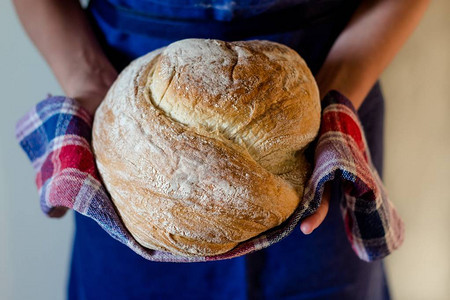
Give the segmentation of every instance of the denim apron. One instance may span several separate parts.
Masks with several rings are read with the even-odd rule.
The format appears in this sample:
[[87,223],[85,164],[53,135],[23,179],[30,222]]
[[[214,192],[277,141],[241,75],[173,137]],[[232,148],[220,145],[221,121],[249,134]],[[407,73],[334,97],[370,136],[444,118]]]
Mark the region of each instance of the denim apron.
[[[69,299],[314,299],[390,299],[382,261],[370,263],[363,262],[354,254],[346,237],[338,202],[342,196],[339,187],[335,185],[328,214],[321,226],[307,237],[297,229],[287,238],[268,248],[246,256],[224,261],[201,263],[161,263],[147,261],[113,239],[93,221],[79,214],[75,215],[75,233],[68,290]],[[119,71],[135,58],[155,49],[184,38],[214,38],[224,40],[266,39],[282,43],[298,51],[316,75],[333,43],[358,5],[357,0],[150,0],[91,0],[87,12],[96,34],[110,60]],[[377,83],[365,100],[358,112],[365,130],[374,163],[381,174],[384,99]]]

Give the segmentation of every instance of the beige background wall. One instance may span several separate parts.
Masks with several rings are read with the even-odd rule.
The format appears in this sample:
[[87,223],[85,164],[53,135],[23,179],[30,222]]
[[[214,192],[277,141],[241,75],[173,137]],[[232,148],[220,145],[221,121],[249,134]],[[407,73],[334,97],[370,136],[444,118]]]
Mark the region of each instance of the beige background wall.
[[[450,227],[450,125],[450,97],[447,90],[450,86],[450,0],[435,0],[418,30],[383,76],[384,89],[387,100],[385,181],[391,195],[406,223],[407,234],[404,246],[390,257],[387,262],[394,299],[450,299],[450,235],[447,231]],[[48,68],[25,36],[14,14],[10,1],[0,1],[0,87],[2,98],[0,113],[0,299],[64,299],[65,287],[73,227],[71,214],[60,220],[47,219],[40,211],[31,167],[14,139],[13,128],[15,121],[37,101],[50,91],[56,94],[62,93]]]
[[23,300],[27,299],[46,300],[58,300],[65,299],[65,285],[69,263],[69,253],[73,232],[72,213],[60,220],[47,219],[40,210],[37,193],[34,183],[34,175],[30,164],[15,140],[14,133],[15,122],[37,101],[45,97],[49,91],[56,94],[62,93],[48,67],[25,35],[14,13],[11,2],[2,0],[0,4],[0,151],[0,300]]
[[434,0],[424,19],[417,30],[382,77],[382,81],[387,102],[386,139],[385,183],[406,224],[406,237],[404,245],[387,260],[393,294],[396,299],[450,299],[450,92],[450,0]]

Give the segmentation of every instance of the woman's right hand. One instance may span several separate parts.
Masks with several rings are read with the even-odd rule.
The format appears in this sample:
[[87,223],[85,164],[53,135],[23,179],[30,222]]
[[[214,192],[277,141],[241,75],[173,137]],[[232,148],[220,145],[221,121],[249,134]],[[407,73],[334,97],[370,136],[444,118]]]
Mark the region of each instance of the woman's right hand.
[[107,68],[100,69],[96,68],[92,68],[89,70],[84,70],[78,74],[74,74],[66,84],[64,88],[66,96],[74,99],[78,101],[82,107],[88,111],[93,116],[96,110],[104,98],[111,85],[117,77],[117,71],[111,66]]

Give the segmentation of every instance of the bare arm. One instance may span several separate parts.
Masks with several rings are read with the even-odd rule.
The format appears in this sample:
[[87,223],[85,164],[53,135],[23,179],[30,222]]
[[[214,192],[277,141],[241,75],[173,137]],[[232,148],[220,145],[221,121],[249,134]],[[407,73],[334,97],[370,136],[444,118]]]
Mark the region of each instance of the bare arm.
[[109,87],[116,77],[117,73],[103,53],[91,29],[78,0],[13,0],[18,15],[27,33],[48,63],[67,96],[75,98],[92,114],[100,103]]
[[[428,5],[431,0],[364,0],[353,16],[350,22],[335,42],[316,78],[319,86],[321,97],[325,96],[328,91],[334,89],[338,90],[350,99],[355,107],[359,108],[368,93],[382,72],[392,60],[418,24]],[[327,187],[321,205],[315,213],[303,221],[300,227],[303,233],[309,234],[322,223],[328,211],[330,194],[329,187]]]
[[349,24],[337,39],[317,76],[317,80],[322,97],[331,89],[338,90],[349,98],[357,109],[358,108],[378,78],[397,53],[418,24],[428,5],[431,0],[364,0],[353,16]]

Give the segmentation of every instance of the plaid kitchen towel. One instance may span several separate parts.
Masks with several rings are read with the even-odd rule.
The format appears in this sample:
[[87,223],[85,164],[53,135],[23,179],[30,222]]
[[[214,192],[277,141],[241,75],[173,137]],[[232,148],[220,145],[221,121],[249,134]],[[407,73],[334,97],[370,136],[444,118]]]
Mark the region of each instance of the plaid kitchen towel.
[[132,236],[124,226],[99,176],[90,144],[91,140],[92,117],[72,99],[63,97],[50,97],[40,102],[18,122],[16,129],[17,139],[31,161],[35,172],[41,207],[44,213],[51,217],[61,217],[69,208],[94,220],[114,238],[125,244],[138,254],[151,261],[180,262],[194,262],[226,259],[246,254],[266,247],[279,241],[291,233],[300,220],[313,213],[320,203],[325,183],[332,180],[340,180],[346,196],[341,205],[348,238],[356,254],[362,259],[368,261],[383,258],[401,245],[403,238],[403,224],[395,209],[389,200],[379,177],[372,165],[362,129],[355,110],[350,102],[336,91],[332,91],[324,98],[321,127],[315,153],[315,168],[306,188],[302,203],[287,221],[279,226],[241,244],[224,254],[206,257],[185,257],[161,251],[151,250],[141,246]]

